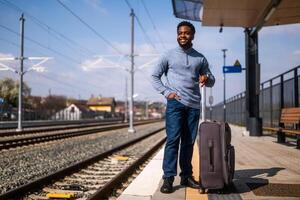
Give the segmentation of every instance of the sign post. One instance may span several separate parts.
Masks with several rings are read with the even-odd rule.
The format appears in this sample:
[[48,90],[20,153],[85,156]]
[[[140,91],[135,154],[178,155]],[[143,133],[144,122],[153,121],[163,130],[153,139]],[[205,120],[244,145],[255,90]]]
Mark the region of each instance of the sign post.
[[226,120],[226,101],[225,80],[225,74],[230,73],[241,73],[243,69],[241,66],[240,62],[237,59],[235,62],[233,66],[226,66],[225,63],[225,59],[226,55],[225,52],[227,52],[223,50],[224,52],[224,61],[223,72],[224,88],[224,103],[223,101],[224,107],[224,123]]
[[212,92],[212,88],[210,88],[210,94],[209,98],[210,110],[210,120],[212,120],[212,109],[213,99]]
[[233,66],[223,66],[223,73],[240,73],[242,72],[242,68],[240,62],[237,60],[236,60]]

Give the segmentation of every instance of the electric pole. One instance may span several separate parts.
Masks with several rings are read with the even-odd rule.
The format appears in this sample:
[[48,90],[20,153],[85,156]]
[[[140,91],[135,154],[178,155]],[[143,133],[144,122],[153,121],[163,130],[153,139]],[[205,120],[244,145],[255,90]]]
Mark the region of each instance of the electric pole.
[[127,83],[128,85],[127,76],[125,79],[125,94],[124,109],[124,122],[127,122],[128,118],[128,92]]
[[147,121],[149,118],[149,111],[148,113],[149,106],[147,98],[146,100],[145,104],[146,102],[145,109],[145,117]]
[[[225,123],[226,119],[226,81],[225,76],[226,78],[224,71],[223,73],[223,119]],[[222,49],[223,53],[224,63],[223,62],[223,67],[225,66],[226,62],[226,53],[227,49]]]
[[24,14],[22,14],[20,19],[20,23],[21,41],[21,47],[20,62],[20,69],[19,76],[20,74],[19,87],[18,105],[18,124],[17,131],[22,131],[22,107],[23,93],[22,95],[23,87],[23,71],[24,53],[24,24],[25,20],[24,18]]
[[[7,61],[20,60],[20,69],[19,71],[6,65],[2,63],[0,63],[0,70],[8,70],[18,74],[19,78],[19,86],[18,91],[19,89],[18,98],[18,123],[16,131],[22,131],[22,126],[23,108],[22,110],[23,103],[22,105],[23,99],[23,76],[28,72],[35,70],[39,72],[43,72],[45,68],[41,67],[37,67],[40,65],[44,63],[48,60],[52,58],[48,57],[24,57],[24,25],[25,21],[24,14],[22,14],[20,19],[20,43],[21,41],[20,57],[2,57],[1,56],[0,61]],[[36,64],[34,65],[28,69],[24,71],[24,60],[43,60]]]
[[130,76],[130,80],[131,88],[130,93],[129,110],[129,127],[128,132],[131,133],[135,133],[135,129],[134,129],[133,125],[134,109],[133,111],[134,105],[133,99],[134,89],[134,19],[135,15],[133,9],[131,9],[130,18],[131,16],[131,56],[130,54],[131,60],[131,65]]

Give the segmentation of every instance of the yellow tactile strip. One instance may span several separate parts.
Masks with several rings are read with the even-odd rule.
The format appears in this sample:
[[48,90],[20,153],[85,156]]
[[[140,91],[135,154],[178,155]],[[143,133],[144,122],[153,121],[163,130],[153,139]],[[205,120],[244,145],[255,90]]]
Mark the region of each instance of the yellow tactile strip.
[[[186,188],[186,200],[208,200],[208,195],[206,194],[200,194],[198,189]],[[193,170],[193,174],[195,178],[195,180],[199,181],[199,152],[197,143],[195,143],[194,148],[193,158],[192,160]]]

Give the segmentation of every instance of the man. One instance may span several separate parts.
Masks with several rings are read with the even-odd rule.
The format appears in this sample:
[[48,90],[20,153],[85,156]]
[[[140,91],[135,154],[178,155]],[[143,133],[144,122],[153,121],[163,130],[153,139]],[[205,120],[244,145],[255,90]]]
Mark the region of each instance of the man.
[[[167,98],[166,119],[166,130],[167,138],[164,155],[163,166],[163,184],[161,188],[162,193],[173,193],[173,184],[174,178],[177,174],[177,165],[179,146],[180,143],[179,165],[181,169],[180,178],[181,176],[181,185],[198,189],[199,185],[194,179],[192,175],[192,167],[191,163],[193,151],[193,147],[197,133],[200,111],[200,92],[199,85],[204,86],[213,87],[215,80],[209,69],[207,60],[203,55],[192,48],[192,40],[194,39],[195,29],[193,25],[187,21],[183,21],[177,25],[177,41],[179,45],[177,48],[170,50],[163,56],[155,67],[151,76],[151,80],[153,87]],[[166,83],[162,82],[161,78],[164,73],[166,76]]]

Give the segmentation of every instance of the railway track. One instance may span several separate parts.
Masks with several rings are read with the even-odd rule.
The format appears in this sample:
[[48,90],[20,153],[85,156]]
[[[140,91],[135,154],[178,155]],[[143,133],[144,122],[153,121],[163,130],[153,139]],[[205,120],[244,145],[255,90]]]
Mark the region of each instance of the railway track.
[[[16,131],[16,129],[0,129],[0,137],[6,137],[22,135],[31,134],[33,133],[46,132],[61,130],[75,129],[78,128],[92,127],[108,125],[119,124],[127,124],[123,122],[118,120],[114,120],[114,121],[93,122],[83,123],[82,121],[75,124],[76,123],[71,123],[61,124],[61,123],[54,125],[56,124],[49,124],[48,126],[44,124],[43,126],[38,126],[27,128],[25,128],[21,131]],[[143,120],[139,121],[135,121],[137,122],[141,122],[154,121],[156,120]]]
[[33,200],[42,199],[48,199],[52,196],[53,198],[61,196],[65,197],[67,199],[88,199],[92,200],[97,199],[107,199],[110,195],[115,195],[113,191],[132,174],[146,160],[164,143],[165,139],[163,128],[159,128],[159,129],[125,143],[119,145],[109,150],[82,161],[51,174],[43,177],[0,195],[0,200],[9,199],[29,199]]
[[[4,136],[0,137],[0,150],[23,146],[28,145],[44,142],[61,139],[78,136],[85,135],[105,131],[127,127],[129,125],[126,123],[116,123],[118,124],[113,123],[114,124],[103,124],[81,125],[83,126],[78,125],[74,127],[74,125],[70,127],[52,127],[46,130],[30,132],[29,130],[24,134],[20,134],[18,133],[7,136]],[[135,125],[141,125],[156,122],[153,120],[148,120],[146,121],[136,122]]]
[[[57,121],[51,120],[45,120],[27,121],[23,121],[22,124],[23,130],[29,129],[33,129],[39,127],[47,127],[56,126],[63,125],[61,126],[70,125],[86,124],[99,123],[105,123],[121,121],[123,120],[119,118],[109,118],[107,119],[100,119],[102,120],[96,119],[76,120],[61,120]],[[10,130],[14,131],[17,127],[18,123],[14,121],[15,122],[9,121],[2,121],[4,122],[0,122],[0,132],[4,131],[8,131]]]

